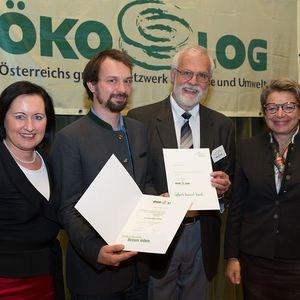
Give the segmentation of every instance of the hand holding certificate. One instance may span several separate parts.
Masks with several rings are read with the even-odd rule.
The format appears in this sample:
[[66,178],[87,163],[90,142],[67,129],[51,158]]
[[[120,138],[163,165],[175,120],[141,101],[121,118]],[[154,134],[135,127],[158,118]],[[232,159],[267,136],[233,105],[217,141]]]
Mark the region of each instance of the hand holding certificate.
[[145,195],[141,193],[137,185],[116,157],[113,154],[106,164],[99,173],[78,202],[75,207],[94,228],[109,245],[120,244],[126,245],[124,250],[157,253],[165,253],[175,234],[186,212],[192,203],[189,199],[182,201],[172,201],[167,197]]
[[190,210],[220,210],[216,189],[211,184],[210,175],[212,171],[209,149],[205,148],[196,148],[194,149],[163,149],[168,188],[171,199],[179,200],[188,199],[193,202]]

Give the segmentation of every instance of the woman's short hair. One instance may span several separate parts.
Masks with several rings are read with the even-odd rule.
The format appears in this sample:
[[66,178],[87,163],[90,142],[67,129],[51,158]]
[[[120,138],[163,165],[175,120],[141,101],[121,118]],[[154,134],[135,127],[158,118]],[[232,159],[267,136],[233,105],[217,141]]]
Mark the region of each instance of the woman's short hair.
[[7,113],[11,106],[13,102],[18,96],[25,95],[36,95],[41,96],[44,102],[47,121],[45,133],[44,137],[39,146],[44,150],[48,150],[49,147],[53,140],[55,131],[55,116],[54,107],[52,99],[45,89],[38,85],[27,81],[18,81],[6,87],[3,91],[0,96],[0,137],[4,138],[6,137],[6,133],[4,125],[4,121]]
[[262,109],[263,112],[264,110],[264,105],[266,104],[268,96],[272,93],[275,92],[289,92],[294,95],[295,98],[300,105],[300,85],[295,81],[288,78],[281,77],[283,78],[274,79],[269,81],[263,88],[262,93],[261,91],[260,101]]

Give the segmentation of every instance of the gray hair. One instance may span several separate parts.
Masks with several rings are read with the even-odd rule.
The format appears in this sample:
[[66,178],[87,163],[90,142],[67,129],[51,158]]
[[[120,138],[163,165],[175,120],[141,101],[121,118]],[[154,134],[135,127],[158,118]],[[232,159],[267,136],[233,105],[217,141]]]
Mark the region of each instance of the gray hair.
[[215,67],[215,64],[213,59],[208,53],[207,49],[201,46],[197,45],[192,45],[194,46],[189,46],[185,48],[182,49],[176,53],[172,59],[171,65],[171,69],[177,69],[179,62],[182,56],[188,53],[193,52],[199,53],[201,55],[206,55],[209,57],[210,63],[210,73],[212,74]]
[[264,86],[262,91],[261,93],[260,100],[263,111],[264,111],[264,106],[266,103],[268,97],[271,93],[276,92],[289,92],[294,95],[295,98],[299,105],[300,103],[300,85],[295,81],[288,78],[287,78],[281,77],[283,78],[274,79],[270,81]]

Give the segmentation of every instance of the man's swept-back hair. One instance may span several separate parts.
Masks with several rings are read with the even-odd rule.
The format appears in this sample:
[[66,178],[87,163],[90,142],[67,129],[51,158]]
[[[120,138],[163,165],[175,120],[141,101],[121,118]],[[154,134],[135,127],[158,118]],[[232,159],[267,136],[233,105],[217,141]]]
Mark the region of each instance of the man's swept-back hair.
[[197,45],[193,45],[184,48],[177,52],[172,59],[171,65],[171,69],[177,69],[179,62],[182,56],[188,53],[193,53],[191,52],[198,53],[201,55],[206,55],[209,57],[210,63],[210,73],[212,74],[215,67],[214,61],[210,55],[208,53],[207,49],[201,46]]
[[97,54],[93,57],[90,60],[85,67],[84,71],[83,72],[83,84],[85,88],[90,99],[93,99],[93,94],[90,90],[87,84],[89,82],[95,84],[98,82],[100,69],[103,62],[106,58],[110,58],[117,61],[122,63],[126,66],[132,71],[133,65],[132,61],[130,57],[126,52],[115,49],[107,49]]

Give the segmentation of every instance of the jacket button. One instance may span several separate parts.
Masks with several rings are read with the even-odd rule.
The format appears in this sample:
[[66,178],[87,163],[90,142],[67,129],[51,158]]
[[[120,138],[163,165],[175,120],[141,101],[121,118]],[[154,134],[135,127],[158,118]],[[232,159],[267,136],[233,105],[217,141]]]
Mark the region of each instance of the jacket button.
[[291,179],[291,175],[286,175],[286,180],[290,180]]
[[279,215],[278,214],[274,214],[273,217],[274,219],[278,219]]
[[280,201],[276,200],[278,201],[275,201],[275,204],[278,205],[280,204]]

